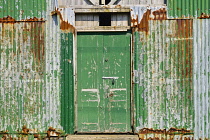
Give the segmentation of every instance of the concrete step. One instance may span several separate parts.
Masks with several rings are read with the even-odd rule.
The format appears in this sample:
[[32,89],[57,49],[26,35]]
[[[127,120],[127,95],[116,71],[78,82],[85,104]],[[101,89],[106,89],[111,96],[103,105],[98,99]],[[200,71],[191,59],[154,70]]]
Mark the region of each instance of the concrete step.
[[66,140],[139,140],[138,135],[70,135],[68,136],[67,136]]

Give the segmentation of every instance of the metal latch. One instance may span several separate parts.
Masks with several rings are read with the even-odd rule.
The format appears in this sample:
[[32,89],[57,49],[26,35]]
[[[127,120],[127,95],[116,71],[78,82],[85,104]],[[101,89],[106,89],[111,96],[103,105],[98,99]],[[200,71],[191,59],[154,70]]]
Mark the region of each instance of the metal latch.
[[115,79],[116,80],[120,77],[102,77],[102,79],[112,79],[112,85],[116,84],[115,83]]
[[102,77],[102,79],[114,79],[115,80],[119,78],[120,77]]

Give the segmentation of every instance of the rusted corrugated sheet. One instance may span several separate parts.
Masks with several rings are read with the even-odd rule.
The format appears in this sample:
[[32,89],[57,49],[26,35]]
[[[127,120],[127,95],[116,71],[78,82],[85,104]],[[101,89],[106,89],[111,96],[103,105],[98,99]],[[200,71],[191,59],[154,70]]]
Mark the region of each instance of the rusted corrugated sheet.
[[44,0],[32,0],[28,1],[22,0],[0,0],[0,18],[9,16],[13,18],[17,21],[24,20],[36,17],[36,18],[40,19],[43,18],[43,20],[46,16],[46,1]]
[[168,18],[173,19],[177,19],[196,18],[210,18],[210,1],[208,0],[188,0],[190,1],[182,0],[169,0],[167,1],[168,9]]
[[168,129],[172,127],[181,128],[185,128],[189,130],[193,130],[193,108],[190,107],[193,105],[192,86],[192,68],[193,64],[192,59],[192,48],[193,44],[192,35],[192,20],[171,20],[173,21],[166,20],[162,21],[154,20],[150,20],[149,23],[149,29],[147,35],[143,32],[139,32],[135,34],[136,52],[136,75],[137,93],[138,102],[137,109],[139,112],[140,118],[139,116],[138,121],[140,126],[139,129],[146,127],[147,128],[152,128],[161,129],[166,128]]
[[167,19],[166,14],[166,7],[164,6],[152,6],[154,7],[148,6],[132,6],[131,9],[131,27],[133,27],[135,31],[145,32],[147,34],[149,30],[149,20],[161,20],[159,21],[165,20]]
[[59,19],[60,27],[61,30],[66,33],[70,32],[73,33],[75,32],[75,16],[74,9],[70,8],[56,8],[56,6],[54,11],[51,11],[51,15],[57,15]]
[[[187,132],[190,138],[194,130],[194,124],[193,91],[193,75],[192,71],[193,65],[193,20],[166,20],[166,12],[164,8],[160,7],[133,7],[131,10],[132,23],[134,35],[135,65],[135,85],[136,113],[136,130],[140,132],[141,136],[145,139],[150,137],[153,138],[157,137],[165,139],[171,129],[180,133],[173,138],[179,138]],[[145,131],[147,133],[143,133],[146,128],[153,128],[153,130]],[[160,129],[162,131],[156,131]],[[168,140],[171,137],[167,137]]]
[[210,91],[209,87],[210,81],[209,82],[210,76],[209,74],[210,70],[210,64],[209,60],[210,56],[210,29],[209,24],[210,26],[210,20],[208,19],[200,19],[198,20],[194,20],[193,24],[194,28],[193,32],[194,36],[193,39],[194,37],[193,45],[194,43],[193,52],[194,59],[193,72],[193,82],[194,104],[195,116],[194,120],[195,126],[195,138],[210,138]]
[[[156,5],[165,4],[165,1],[163,0],[145,0],[147,1],[143,0],[112,0],[107,4],[110,5],[138,5],[149,4]],[[85,5],[83,6],[92,5],[98,5],[100,4],[99,0],[58,0],[59,6],[60,7],[76,6],[80,6]]]
[[[52,95],[59,95],[59,98],[52,96],[52,99],[56,101],[55,104],[57,104],[58,114],[57,114],[60,125],[61,124],[62,128],[65,132],[70,134],[74,133],[74,80],[73,65],[75,64],[73,58],[73,52],[75,32],[74,23],[75,25],[75,14],[73,8],[58,8],[57,1],[53,1],[53,2],[48,8],[50,15],[47,20],[46,25],[47,23],[47,31],[46,29],[47,37],[46,39],[47,43],[46,48],[48,48],[49,58],[49,62],[45,64],[50,65],[49,74],[49,80],[50,78],[49,85],[53,88],[48,90],[52,92]],[[54,75],[52,73],[54,69]],[[48,105],[51,106],[51,104]]]
[[[135,64],[134,68],[135,80],[136,118],[137,118],[136,122],[137,130],[139,130],[140,138],[145,139],[153,138],[174,139],[193,138],[197,139],[201,138],[206,139],[210,138],[209,129],[209,123],[210,119],[209,114],[209,76],[208,72],[209,62],[209,40],[210,36],[209,29],[209,19],[201,19],[193,20],[187,19],[167,20],[167,18],[159,18],[163,17],[162,12],[156,12],[156,15],[162,15],[157,18],[152,11],[149,10],[153,8],[132,7],[131,10],[132,23],[134,35]],[[173,129],[174,134],[170,134]]]
[[[12,137],[16,137],[20,134],[34,134],[33,137],[56,135],[63,133],[63,128],[67,132],[72,131],[73,126],[62,127],[69,121],[73,122],[73,119],[68,118],[67,114],[64,121],[64,116],[66,112],[64,103],[69,110],[69,105],[73,106],[73,98],[62,102],[65,97],[64,94],[68,95],[69,91],[63,93],[62,88],[70,85],[63,86],[61,80],[63,70],[61,65],[66,62],[69,63],[68,59],[61,57],[62,54],[61,47],[62,40],[67,40],[67,37],[61,37],[61,31],[66,33],[71,32],[69,25],[73,24],[74,18],[72,18],[71,13],[68,9],[62,9],[61,16],[52,14],[50,13],[58,8],[56,1],[49,1],[45,4],[46,8],[42,9],[44,11],[43,15],[39,13],[39,9],[44,5],[38,5],[39,0],[37,4],[29,13],[24,16],[19,17],[19,16],[8,13],[8,17],[1,16],[0,19],[0,85],[0,102],[2,105],[0,108],[1,112],[0,121],[0,135],[5,133],[14,134]],[[0,8],[7,9],[20,6],[14,2],[12,5],[8,5]],[[73,39],[71,39],[63,46],[73,48]],[[31,9],[29,5],[26,1],[25,5],[19,7]],[[4,135],[6,139],[10,135]],[[62,26],[61,22],[65,22],[66,23]],[[74,80],[69,79],[70,83]],[[4,3],[12,2],[10,0]],[[37,17],[30,17],[37,15]],[[34,4],[35,2],[29,3]]]
[[45,91],[45,54],[46,56],[45,47],[45,23],[41,22],[24,22],[20,23],[1,23],[0,26],[1,49],[0,53],[1,61],[1,71],[0,75],[1,79],[1,101],[2,105],[0,110],[2,111],[0,130],[5,130],[14,131],[22,128],[23,125],[32,126],[30,127],[36,129],[38,128],[43,129],[42,125],[47,111],[45,107],[46,103],[44,91]]

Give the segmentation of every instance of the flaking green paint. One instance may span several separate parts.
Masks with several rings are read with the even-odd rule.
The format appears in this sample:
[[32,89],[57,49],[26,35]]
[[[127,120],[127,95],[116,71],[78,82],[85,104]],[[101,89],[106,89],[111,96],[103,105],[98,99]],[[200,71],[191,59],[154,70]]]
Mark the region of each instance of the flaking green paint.
[[171,18],[178,18],[182,19],[187,18],[194,18],[201,17],[202,13],[206,15],[209,15],[210,13],[210,4],[209,0],[169,0],[167,1],[168,11],[168,17]]
[[61,91],[61,125],[62,125],[65,132],[69,134],[73,134],[74,132],[74,89],[73,70],[73,34],[71,33],[61,33],[61,55],[60,53],[61,59],[60,65],[61,73],[61,85],[60,83]]
[[[89,132],[106,133],[119,132],[123,133],[127,132],[131,132],[131,127],[130,86],[130,33],[123,32],[115,33],[107,33],[79,33],[78,36],[77,56],[78,64],[77,62],[78,85],[77,104],[78,102],[77,111],[77,132]],[[104,77],[119,77],[113,81],[113,78],[101,78]]]
[[[172,127],[189,129],[193,129],[194,126],[192,122],[194,114],[193,108],[192,85],[192,24],[191,20],[177,20],[172,21],[150,21],[150,29],[148,35],[143,32],[134,32],[135,72],[136,73],[135,80],[135,95],[136,105],[135,103],[136,111],[136,123],[137,129],[145,128],[162,129],[168,129]],[[183,28],[180,30],[178,29]]]
[[0,0],[0,18],[6,17],[9,16],[13,18],[18,21],[32,18],[36,17],[37,18],[45,18],[46,16],[46,0],[32,0],[28,1],[22,0]]

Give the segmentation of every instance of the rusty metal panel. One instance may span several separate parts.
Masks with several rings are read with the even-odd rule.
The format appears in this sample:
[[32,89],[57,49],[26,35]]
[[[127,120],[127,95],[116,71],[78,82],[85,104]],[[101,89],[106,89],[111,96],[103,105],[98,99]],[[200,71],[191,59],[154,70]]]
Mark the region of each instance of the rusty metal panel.
[[166,12],[166,7],[164,6],[132,6],[130,7],[131,11],[130,13],[131,15],[131,27],[134,27],[135,31],[142,31],[146,33],[148,33],[149,27],[149,20],[161,20],[159,21],[165,20],[167,19]]
[[198,20],[194,20],[193,25],[194,29],[193,30],[194,38],[193,45],[194,43],[193,53],[194,57],[193,76],[194,97],[195,121],[195,138],[202,138],[202,139],[206,138],[210,138],[210,103],[209,105],[210,99],[209,79],[209,75],[210,69],[209,71],[210,65],[209,61],[210,53],[210,29],[209,24],[210,26],[210,20],[208,19],[196,19]]
[[[57,5],[56,1],[48,1],[44,17],[39,14],[34,19],[29,16],[19,18],[15,15],[1,18],[0,23],[0,101],[1,105],[0,108],[1,112],[0,121],[0,135],[4,135],[5,138],[9,138],[11,133],[15,137],[27,134],[29,134],[36,138],[41,136],[60,135],[64,130],[69,133],[73,131],[73,125],[67,127],[64,125],[74,121],[64,112],[68,112],[65,107],[69,109],[69,107],[72,102],[63,99],[65,98],[64,94],[68,94],[69,92],[63,92],[62,87],[67,88],[68,85],[62,83],[63,64],[70,61],[60,55],[66,54],[61,51],[61,42],[64,49],[65,47],[73,49],[73,41],[71,35],[69,41],[66,41],[67,37],[62,36],[61,33],[66,34],[74,30],[71,28],[74,23],[74,13],[68,9],[56,9]],[[54,15],[55,9],[63,11]],[[34,11],[33,16],[40,12]],[[69,79],[70,83],[74,80]],[[3,8],[7,10],[4,6]]]
[[183,0],[169,0],[167,1],[168,9],[168,18],[171,19],[177,19],[196,18],[210,18],[210,1],[208,0],[187,0],[189,1]]
[[[136,121],[136,130],[139,131],[139,135],[141,139],[157,138],[170,139],[184,139],[182,138],[197,139],[206,139],[210,138],[209,129],[209,93],[208,89],[209,83],[208,65],[209,55],[209,40],[210,36],[209,29],[209,19],[199,19],[195,20],[185,19],[167,20],[166,14],[163,9],[153,11],[151,7],[131,7],[131,24],[133,28],[135,57],[134,62],[134,80],[135,85]],[[179,134],[171,134],[171,130]],[[147,128],[154,128],[152,129],[145,129]]]
[[32,0],[28,1],[22,0],[0,0],[0,18],[6,17],[8,16],[13,18],[17,21],[29,19],[34,18],[34,17],[38,19],[45,18],[46,16],[46,1],[44,0]]
[[146,5],[150,4],[155,5],[164,4],[164,0],[118,0],[113,4],[126,5],[141,5],[146,4]]
[[[121,6],[130,5],[152,5],[150,4],[155,5],[161,5],[165,4],[164,0],[145,0],[147,1],[143,0],[110,0],[110,2],[106,5],[123,5]],[[98,5],[100,4],[99,0],[58,0],[59,7],[67,7],[72,6],[70,7],[78,6],[82,6],[80,7],[84,6],[93,5]]]
[[5,130],[14,131],[22,128],[23,125],[31,126],[33,128],[40,128],[41,131],[45,126],[42,126],[47,111],[45,107],[46,103],[44,91],[45,91],[45,53],[45,22],[31,22],[29,23],[1,23],[0,26],[1,49],[0,53],[1,65],[1,71],[0,75],[1,79],[1,110],[3,114],[1,118],[0,124],[0,130]]
[[164,130],[168,131],[172,128],[179,129],[193,133],[194,127],[193,88],[193,75],[192,71],[193,65],[193,20],[167,20],[165,7],[131,7],[131,24],[133,28],[134,38],[135,61],[134,74],[136,109],[136,130],[141,132],[146,128],[153,128],[155,131],[148,131],[152,134],[156,134],[156,130]]
[[75,66],[73,55],[74,40],[75,34],[75,30],[74,26],[75,22],[75,16],[73,8],[57,8],[57,4],[55,0],[49,8],[49,13],[51,13],[46,23],[48,28],[46,31],[47,35],[46,39],[47,43],[46,48],[48,48],[49,57],[47,58],[48,62],[46,67],[50,67],[48,77],[49,81],[49,90],[53,99],[51,99],[58,102],[54,102],[56,106],[58,119],[57,119],[60,123],[64,131],[69,134],[74,134],[74,79],[73,66]]
[[160,129],[168,129],[173,127],[181,129],[182,128],[189,130],[193,130],[193,123],[194,111],[192,107],[193,106],[192,79],[192,68],[193,64],[192,60],[193,56],[192,49],[193,44],[192,31],[192,20],[151,20],[147,23],[149,24],[148,32],[140,31],[135,35],[136,57],[135,77],[137,102],[136,108],[137,112],[137,129],[147,128]]
[[59,18],[59,23],[61,31],[65,33],[75,33],[75,16],[74,9],[70,8],[58,8],[56,6],[54,10],[50,12],[52,16],[58,16]]

